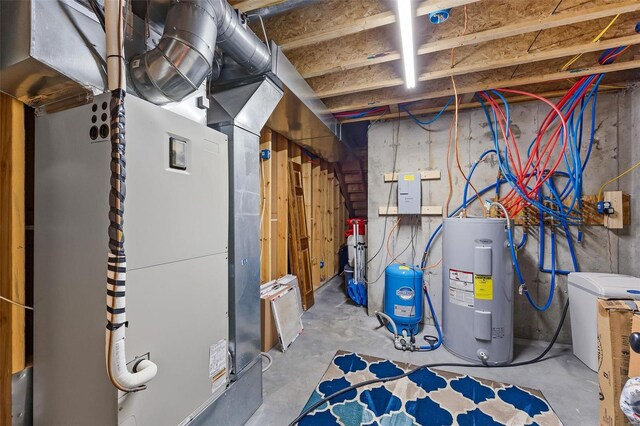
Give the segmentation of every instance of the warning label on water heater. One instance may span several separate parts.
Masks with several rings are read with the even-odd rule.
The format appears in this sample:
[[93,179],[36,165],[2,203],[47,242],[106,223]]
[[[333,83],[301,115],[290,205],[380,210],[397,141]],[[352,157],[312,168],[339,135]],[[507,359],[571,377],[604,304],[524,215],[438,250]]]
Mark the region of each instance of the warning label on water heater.
[[451,269],[449,271],[449,302],[461,306],[472,308],[474,307],[474,273]]

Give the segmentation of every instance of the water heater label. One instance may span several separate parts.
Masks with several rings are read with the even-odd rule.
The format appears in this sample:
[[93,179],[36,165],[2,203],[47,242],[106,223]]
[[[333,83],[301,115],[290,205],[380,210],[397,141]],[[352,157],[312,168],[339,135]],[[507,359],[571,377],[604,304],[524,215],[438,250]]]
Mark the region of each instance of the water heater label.
[[492,276],[488,275],[482,275],[476,274],[474,280],[474,284],[475,298],[482,300],[493,300],[493,283]]
[[461,306],[472,308],[474,307],[474,273],[451,269],[449,271],[449,302]]
[[414,313],[414,308],[413,306],[401,305],[394,305],[394,315],[398,317],[411,317]]

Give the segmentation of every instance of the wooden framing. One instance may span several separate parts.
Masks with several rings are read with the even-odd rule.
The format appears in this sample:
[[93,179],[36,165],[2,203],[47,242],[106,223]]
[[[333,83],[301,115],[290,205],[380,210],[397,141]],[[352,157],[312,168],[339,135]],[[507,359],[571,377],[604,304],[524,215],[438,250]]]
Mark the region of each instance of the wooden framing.
[[[287,56],[332,113],[355,111],[378,106],[388,106],[392,110],[401,103],[448,97],[452,96],[451,77],[456,77],[460,95],[468,97],[477,91],[506,87],[528,86],[526,90],[536,93],[557,91],[567,87],[563,80],[601,72],[621,75],[616,82],[634,80],[631,70],[640,68],[640,35],[635,33],[635,27],[640,18],[640,3],[635,0],[541,0],[534,2],[510,0],[455,1],[451,0],[423,1],[417,4],[415,21],[417,49],[418,86],[411,90],[405,90],[394,5],[382,0],[363,0],[356,2],[325,0],[266,20],[268,35],[286,49]],[[632,46],[615,62],[605,66],[598,66],[598,59],[602,51],[621,46]],[[444,24],[432,25],[425,13],[443,7],[454,7],[450,17]],[[566,71],[562,71],[564,65],[574,54],[583,56]],[[596,44],[593,39],[607,28]],[[471,107],[470,98],[461,102]],[[345,122],[360,120],[345,118]]]
[[[620,60],[608,65],[596,65],[573,70],[539,73],[538,69],[523,77],[509,78],[514,71],[507,67],[501,72],[495,71],[462,76],[466,78],[457,79],[457,90],[459,95],[501,87],[513,87],[537,84],[575,78],[598,73],[609,73],[640,68],[640,59],[635,59],[631,53],[632,59],[624,61]],[[450,79],[441,79],[429,83],[429,91],[418,89],[410,94],[404,90],[396,88],[389,88],[376,91],[365,92],[346,96],[330,98],[325,101],[326,106],[333,113],[394,104],[453,96],[453,90]],[[424,90],[428,86],[421,86]]]
[[[25,304],[25,144],[24,107],[22,103],[4,94],[0,94],[0,295],[16,302]],[[25,310],[0,299],[0,424],[11,424],[11,378],[13,374],[25,368]]]
[[[437,180],[441,178],[441,170],[424,170],[420,172],[420,176],[421,180]],[[389,172],[384,174],[384,182],[394,182],[398,180],[398,173]]]
[[[350,35],[359,32],[391,24],[396,23],[395,11],[390,10],[382,11],[383,8],[375,4],[376,2],[358,0],[359,2],[373,4],[365,10],[376,10],[381,11],[364,17],[349,20],[336,25],[329,25],[325,28],[309,31],[294,37],[287,37],[285,34],[290,32],[291,27],[300,25],[300,21],[307,27],[312,26],[323,6],[319,5],[304,11],[293,12],[291,21],[276,20],[272,23],[267,24],[267,30],[269,35],[280,44],[283,49],[288,50],[297,48]],[[416,9],[416,16],[422,16],[434,11],[461,6],[479,1],[480,0],[432,0],[420,2]],[[330,15],[324,15],[324,19],[328,22],[339,17],[355,7],[363,8],[363,5],[354,5],[355,2],[343,2],[329,1],[325,8],[325,12],[331,11]],[[283,30],[287,32],[282,34]]]
[[[442,206],[422,206],[420,215],[431,215],[440,216],[443,214],[443,210]],[[378,209],[378,216],[389,216],[398,215],[398,210],[397,206],[389,206],[387,209],[387,206],[380,206]]]
[[274,134],[275,143],[272,157],[274,160],[275,173],[277,184],[277,204],[276,227],[277,231],[276,236],[275,267],[275,278],[288,274],[288,197],[289,199],[288,190],[289,175],[288,166],[288,140],[279,134]]
[[[467,74],[471,74],[495,69],[551,60],[585,53],[603,51],[603,50],[620,46],[640,44],[640,34],[639,34],[602,41],[598,43],[587,42],[581,44],[537,52],[522,54],[518,52],[511,55],[502,55],[502,51],[497,51],[490,46],[483,46],[487,52],[476,52],[478,57],[490,57],[491,59],[481,60],[460,66],[451,67],[448,54],[442,55],[438,60],[430,62],[424,71],[417,76],[417,80],[422,82]],[[396,69],[390,64],[372,66],[351,72],[348,77],[345,73],[336,73],[314,79],[309,80],[309,84],[314,88],[319,97],[324,98],[403,85],[404,81],[403,77],[397,74]]]
[[[456,34],[452,36],[422,43],[417,49],[417,56],[468,46],[491,42],[530,33],[582,23],[585,31],[591,25],[590,21],[622,14],[640,11],[640,4],[634,0],[617,4],[599,5],[585,9],[569,10],[535,19],[535,11],[530,15],[503,26],[483,30],[463,35]],[[377,64],[400,60],[402,54],[393,48],[388,34],[382,29],[378,29],[355,39],[341,39],[313,46],[313,50],[319,53],[331,50],[338,54],[332,55],[323,55],[321,61],[317,54],[306,49],[297,49],[288,54],[290,59],[306,79],[338,71],[344,71]],[[491,47],[495,49],[497,44],[492,43]]]
[[[310,283],[314,289],[319,287],[337,274],[339,268],[338,253],[340,248],[346,241],[344,236],[345,222],[349,215],[337,176],[334,171],[335,165],[320,159],[312,159],[304,153],[301,147],[269,129],[264,129],[261,133],[260,149],[271,149],[271,159],[262,161],[261,184],[261,282],[267,282],[289,273],[294,273],[301,269],[293,265],[301,260],[295,256],[302,250],[292,253],[291,238],[296,239],[303,233],[295,231],[291,225],[293,202],[291,192],[292,188],[289,173],[289,165],[299,168],[301,187],[295,191],[302,193],[302,198],[299,194],[296,201],[302,200],[307,240],[309,251]],[[296,219],[301,223],[303,219]]]
[[[260,249],[261,257],[260,270],[261,282],[266,282],[270,280],[273,275],[271,262],[272,254],[272,187],[271,183],[272,175],[272,158],[268,159],[261,159],[261,193],[261,216],[260,239],[261,248]],[[272,141],[272,133],[270,129],[265,128],[261,133],[260,144],[260,149],[272,152],[273,148]]]
[[279,3],[282,1],[280,0],[231,0],[230,3],[233,7],[238,9],[245,13],[258,9]]
[[[428,114],[435,114],[442,110],[444,106],[439,106],[435,107],[411,109],[414,116],[418,116]],[[558,90],[538,93],[542,97],[549,99],[549,98],[560,97],[566,94],[566,90]],[[524,102],[531,101],[530,96],[507,96],[506,98],[509,104],[514,104]],[[463,110],[475,108],[479,108],[481,106],[479,102],[468,102],[459,104],[459,110]],[[359,117],[361,118],[348,119],[340,121],[343,123],[366,121],[371,119],[367,117]],[[601,87],[598,92],[601,93],[617,89],[610,89],[605,87]],[[409,117],[408,113],[404,112],[399,113],[400,118],[405,118]],[[444,109],[446,111],[452,111],[456,108],[453,104]],[[503,102],[499,99],[495,101],[500,104]],[[387,178],[387,174],[385,174],[385,182]]]

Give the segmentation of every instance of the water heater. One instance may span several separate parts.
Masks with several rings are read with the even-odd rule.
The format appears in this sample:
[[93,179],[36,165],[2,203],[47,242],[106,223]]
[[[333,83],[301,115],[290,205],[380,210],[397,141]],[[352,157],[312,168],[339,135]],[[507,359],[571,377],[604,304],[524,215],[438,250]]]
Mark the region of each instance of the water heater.
[[508,244],[507,223],[505,219],[491,218],[445,218],[443,225],[443,303],[442,307],[443,345],[451,352],[457,356],[473,362],[492,364],[507,364],[513,360],[513,344],[514,274]]

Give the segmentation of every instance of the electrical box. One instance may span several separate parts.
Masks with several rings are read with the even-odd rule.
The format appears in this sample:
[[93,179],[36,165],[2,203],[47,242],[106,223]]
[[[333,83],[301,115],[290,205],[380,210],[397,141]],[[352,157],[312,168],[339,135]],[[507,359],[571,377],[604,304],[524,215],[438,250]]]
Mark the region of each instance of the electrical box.
[[398,215],[411,214],[421,214],[421,177],[420,173],[400,173],[398,177]]
[[631,203],[629,194],[625,194],[621,191],[604,191],[604,201],[602,204],[607,206],[607,211],[600,212],[600,206],[598,206],[599,212],[604,214],[604,219],[603,223],[606,228],[611,229],[622,229],[631,222]]

